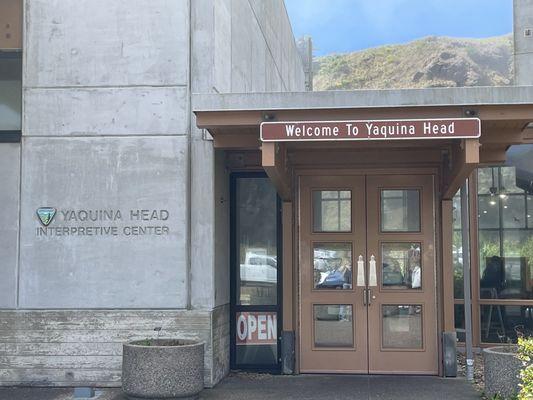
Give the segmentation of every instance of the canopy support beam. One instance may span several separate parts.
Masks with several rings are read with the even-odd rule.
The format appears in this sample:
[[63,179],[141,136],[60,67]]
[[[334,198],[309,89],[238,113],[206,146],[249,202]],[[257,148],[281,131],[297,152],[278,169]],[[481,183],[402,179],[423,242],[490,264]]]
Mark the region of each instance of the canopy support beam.
[[455,147],[452,153],[452,167],[448,174],[446,179],[442,198],[451,200],[464,183],[468,177],[480,163],[479,139],[465,139],[461,141],[460,145]]
[[290,175],[289,171],[286,148],[283,143],[266,142],[261,145],[262,157],[262,167],[276,188],[278,194],[283,201],[291,201],[292,196]]

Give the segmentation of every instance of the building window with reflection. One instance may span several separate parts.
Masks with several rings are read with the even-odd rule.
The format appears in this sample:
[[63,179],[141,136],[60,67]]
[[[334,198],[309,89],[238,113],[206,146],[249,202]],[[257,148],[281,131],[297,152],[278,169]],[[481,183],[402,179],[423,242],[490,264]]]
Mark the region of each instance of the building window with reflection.
[[512,146],[508,151],[506,165],[483,168],[479,169],[477,174],[478,202],[479,279],[480,323],[481,342],[506,342],[515,341],[518,333],[533,334],[533,155],[533,145]]
[[7,139],[9,135],[20,134],[21,128],[22,94],[22,0],[2,0],[0,3],[0,23],[1,27],[0,44],[0,143],[4,141],[12,141]]

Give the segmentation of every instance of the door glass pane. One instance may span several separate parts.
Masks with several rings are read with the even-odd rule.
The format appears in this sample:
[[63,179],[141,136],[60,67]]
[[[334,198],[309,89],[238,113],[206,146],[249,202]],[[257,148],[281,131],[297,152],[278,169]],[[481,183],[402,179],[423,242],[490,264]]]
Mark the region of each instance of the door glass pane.
[[353,326],[352,305],[313,305],[314,315],[314,343],[316,347],[353,347],[354,342],[353,331]]
[[277,356],[278,352],[277,345],[277,312],[238,312],[236,316],[236,364],[251,364],[268,365],[277,364]]
[[421,251],[421,243],[382,243],[382,286],[387,289],[422,289]]
[[480,315],[481,323],[481,341],[489,343],[503,343],[516,342],[517,334],[523,334],[527,336],[533,335],[533,306],[521,305],[505,306],[507,305],[481,305]]
[[239,305],[277,305],[277,299],[277,197],[276,190],[267,178],[241,178],[236,181],[236,226],[237,256],[239,260],[239,271],[236,275],[238,292],[237,301]]
[[419,349],[423,347],[422,334],[422,306],[418,305],[382,305],[383,329],[383,333],[382,342],[383,348],[399,349],[403,348],[410,349]]
[[351,191],[343,190],[329,190],[327,191],[313,191],[313,230],[316,232],[351,232]]
[[381,232],[420,232],[420,194],[419,190],[381,190]]
[[352,248],[350,243],[315,243],[313,249],[314,289],[352,289]]

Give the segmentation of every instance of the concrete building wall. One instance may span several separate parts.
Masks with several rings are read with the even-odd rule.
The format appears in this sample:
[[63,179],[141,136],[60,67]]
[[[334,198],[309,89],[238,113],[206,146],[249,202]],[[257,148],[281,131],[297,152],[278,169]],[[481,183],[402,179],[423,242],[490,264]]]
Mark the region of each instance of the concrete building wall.
[[[192,43],[191,64],[191,93],[214,93],[284,91],[305,91],[305,77],[302,62],[297,49],[283,0],[221,0],[213,2],[209,0],[198,0],[191,3],[191,39]],[[225,168],[224,152],[216,155],[207,132],[195,128],[196,123],[192,115],[191,128],[191,204],[196,206],[191,207],[191,305],[195,308],[220,308],[229,302],[229,175]],[[220,378],[229,367],[229,307],[225,306],[219,320],[224,327],[213,344],[214,376]],[[212,6],[212,12],[204,12]]]
[[514,0],[514,45],[515,85],[533,85],[533,0]]
[[[206,133],[196,129],[190,105],[192,92],[303,90],[303,74],[283,1],[201,0],[25,0],[22,141],[21,145],[0,145],[0,180],[4,185],[0,197],[3,206],[0,257],[5,278],[0,285],[0,356],[5,361],[0,368],[0,384],[73,385],[120,386],[121,342],[154,336],[154,327],[162,327],[161,336],[197,338],[205,342],[205,385],[212,386],[229,371],[229,176],[224,167],[224,153],[215,158],[212,142]],[[57,211],[48,227],[39,221],[38,208],[53,207]],[[112,212],[115,218],[101,217],[101,212]]]
[[0,214],[0,270],[2,277],[0,280],[0,308],[15,308],[17,303],[18,259],[19,212],[20,166],[20,144],[12,143],[0,143],[0,203],[2,206],[2,211]]
[[[99,136],[70,138],[58,137],[25,138],[22,155],[21,238],[19,302],[21,308],[44,309],[59,308],[187,308],[186,230],[187,210],[179,205],[186,203],[187,139],[182,136],[134,136],[122,138]],[[44,205],[56,208],[56,215],[45,234],[35,211]],[[99,210],[112,212],[101,221]],[[93,231],[91,235],[80,235],[82,228]],[[97,228],[112,228],[107,233]],[[75,229],[74,233],[65,233],[67,229]]]
[[[262,1],[258,0],[199,0],[191,3],[191,39],[193,44],[191,58],[191,89],[193,93],[214,93],[284,91],[305,91],[305,76],[301,59],[292,32],[283,0]],[[191,202],[200,206],[191,208],[191,259],[195,266],[191,268],[191,302],[193,306],[200,308],[223,304],[223,297],[215,298],[215,293],[229,293],[229,281],[226,276],[213,271],[229,271],[228,263],[229,258],[220,246],[194,246],[199,243],[218,243],[219,238],[224,241],[224,232],[229,232],[229,227],[223,228],[213,226],[214,210],[223,210],[219,202],[220,194],[215,192],[214,180],[221,179],[227,186],[227,176],[223,174],[215,177],[215,170],[219,171],[220,165],[215,166],[214,151],[208,133],[195,128],[194,115],[191,124]],[[215,276],[216,280],[205,280],[204,276]],[[212,5],[213,12],[205,12]]]
[[[153,328],[161,327],[160,337],[180,337],[200,340],[206,343],[206,353],[211,354],[212,332],[212,314],[207,311],[177,310],[45,310],[0,310],[0,357],[3,361],[0,365],[1,385],[72,386],[94,386],[105,387],[120,386],[122,345],[126,341],[158,337]],[[205,369],[206,385],[211,385],[212,363],[210,358],[206,358]]]
[[[23,73],[24,103],[22,156],[20,306],[31,308],[115,308],[187,307],[187,210],[181,206],[187,200],[188,139],[188,64],[189,6],[186,0],[157,0],[149,2],[138,0],[85,0],[74,2],[63,0],[27,0],[24,48],[25,60]],[[36,230],[39,226],[36,209],[44,206],[57,208],[57,214],[49,227],[116,227],[118,235],[79,235],[61,236],[37,236]],[[108,210],[122,212],[121,221],[80,221],[64,214],[70,210],[75,214],[85,211]],[[167,210],[167,221],[140,221],[130,215],[133,210]],[[168,226],[166,234],[129,235],[123,230],[128,225],[151,226]]]

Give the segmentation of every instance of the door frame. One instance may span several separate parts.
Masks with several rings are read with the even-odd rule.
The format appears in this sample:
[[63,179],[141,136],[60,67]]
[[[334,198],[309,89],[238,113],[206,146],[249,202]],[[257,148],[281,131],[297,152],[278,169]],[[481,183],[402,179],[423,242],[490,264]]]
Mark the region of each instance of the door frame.
[[[281,200],[278,194],[276,197],[276,213],[277,275],[277,305],[237,305],[237,274],[238,270],[237,241],[237,220],[236,209],[237,203],[236,199],[237,181],[240,178],[263,178],[268,179],[267,173],[260,171],[241,171],[230,173],[230,369],[235,370],[247,370],[257,372],[266,372],[274,374],[281,374],[281,336],[283,325],[283,258],[282,215]],[[277,364],[273,365],[251,364],[236,364],[236,312],[277,312]]]
[[444,273],[442,265],[443,246],[441,231],[442,226],[440,205],[442,200],[440,189],[441,168],[430,164],[426,164],[418,167],[398,165],[392,168],[347,167],[334,168],[330,167],[322,168],[313,167],[309,168],[302,167],[294,169],[293,182],[293,243],[292,247],[293,253],[293,271],[294,277],[293,288],[296,294],[293,304],[295,312],[294,320],[295,340],[295,373],[300,373],[301,356],[302,352],[301,345],[301,332],[302,294],[300,282],[300,197],[301,193],[300,186],[300,178],[304,176],[312,176],[389,175],[431,175],[433,179],[433,234],[435,246],[434,256],[435,292],[433,297],[435,302],[436,316],[436,335],[435,340],[437,344],[437,368],[439,377],[443,375],[443,353],[441,336],[443,323],[444,304],[443,293],[443,277]]

